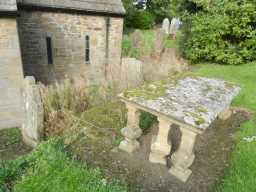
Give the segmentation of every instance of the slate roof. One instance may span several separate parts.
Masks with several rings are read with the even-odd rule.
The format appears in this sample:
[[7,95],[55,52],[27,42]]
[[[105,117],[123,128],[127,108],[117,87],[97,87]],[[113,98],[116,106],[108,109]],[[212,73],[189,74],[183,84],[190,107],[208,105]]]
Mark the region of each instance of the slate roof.
[[[73,10],[98,13],[112,14],[123,15],[125,14],[125,10],[124,8],[121,0],[18,0],[18,4],[25,6],[32,6],[36,7],[62,9]],[[5,0],[8,1],[10,0]]]
[[16,12],[17,10],[16,0],[0,0],[0,12]]

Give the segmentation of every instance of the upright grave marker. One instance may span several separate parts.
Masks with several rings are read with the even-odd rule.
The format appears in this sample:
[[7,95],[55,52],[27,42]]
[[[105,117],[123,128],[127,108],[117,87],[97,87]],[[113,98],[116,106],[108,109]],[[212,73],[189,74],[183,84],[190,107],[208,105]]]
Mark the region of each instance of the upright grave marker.
[[181,23],[180,19],[176,18],[173,18],[171,21],[169,33],[170,31],[170,34],[174,37],[172,38],[176,38],[176,35],[180,27]]
[[169,33],[170,22],[168,18],[165,18],[162,23],[162,29],[166,34],[170,34]]
[[24,101],[25,115],[26,115],[23,126],[22,127],[22,133],[24,142],[29,145],[33,147],[35,147],[40,141],[42,137],[43,133],[43,128],[44,116],[43,105],[38,85],[37,86],[34,77],[26,77],[24,81],[24,86],[23,93]]

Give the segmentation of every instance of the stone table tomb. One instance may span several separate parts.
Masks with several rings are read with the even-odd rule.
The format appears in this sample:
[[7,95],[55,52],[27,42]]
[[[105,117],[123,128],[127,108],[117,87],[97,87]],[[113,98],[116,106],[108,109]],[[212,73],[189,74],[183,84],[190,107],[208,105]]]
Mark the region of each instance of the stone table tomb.
[[[151,145],[151,152],[149,158],[150,162],[155,163],[166,164],[166,156],[170,154],[171,149],[171,145],[168,141],[168,135],[173,124],[178,125],[182,135],[180,144],[178,150],[171,156],[172,166],[169,172],[185,183],[192,172],[189,168],[193,163],[195,156],[193,150],[197,135],[203,133],[217,117],[225,119],[229,117],[231,113],[229,108],[231,103],[235,96],[237,96],[240,90],[238,86],[228,83],[222,80],[204,78],[202,77],[187,77],[177,82],[170,82],[162,84],[161,93],[156,97],[147,97],[143,89],[132,94],[126,93],[120,95],[120,99],[125,103],[128,110],[128,119],[127,126],[122,129],[122,133],[125,138],[121,143],[119,147],[120,149],[130,153],[134,152],[140,146],[137,140],[142,134],[139,124],[140,115],[141,111],[145,111],[157,116],[159,123],[158,135]],[[160,91],[155,84],[150,84],[147,93]]]

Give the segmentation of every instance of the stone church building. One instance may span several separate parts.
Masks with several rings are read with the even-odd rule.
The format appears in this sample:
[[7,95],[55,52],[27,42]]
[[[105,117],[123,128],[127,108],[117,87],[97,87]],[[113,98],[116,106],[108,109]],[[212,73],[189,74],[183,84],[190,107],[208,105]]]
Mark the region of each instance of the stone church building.
[[[39,81],[46,84],[72,76],[83,76],[88,83],[117,82],[120,80],[121,57],[121,49],[123,29],[123,17],[126,13],[121,0],[16,0],[0,0],[0,102],[0,129],[3,121],[10,127],[15,126],[20,119],[20,90],[24,76],[33,76]],[[17,116],[15,121],[10,117]]]

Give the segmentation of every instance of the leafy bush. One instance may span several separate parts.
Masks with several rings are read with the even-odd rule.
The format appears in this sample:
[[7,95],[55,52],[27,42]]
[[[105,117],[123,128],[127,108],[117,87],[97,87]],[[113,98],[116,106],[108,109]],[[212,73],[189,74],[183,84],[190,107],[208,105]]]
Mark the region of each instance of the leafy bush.
[[146,10],[138,9],[133,4],[133,0],[122,0],[125,8],[126,10],[126,14],[124,22],[125,29],[129,28],[148,29],[152,28],[153,27],[155,18],[154,18],[153,14]]
[[155,18],[154,17],[150,12],[143,10],[131,9],[131,10],[127,15],[125,19],[125,27],[128,28],[146,29],[154,28],[153,27],[155,22]]
[[156,0],[148,0],[147,3],[147,8],[149,12],[153,15],[154,15],[155,21],[157,23],[162,23],[162,22],[164,18],[168,18],[170,19],[174,16],[175,16],[171,9],[173,5],[173,0],[160,0],[162,1]]
[[216,0],[211,2],[204,0],[194,0],[193,2],[196,6],[185,6],[184,1],[182,1],[187,14],[184,18],[185,23],[183,41],[181,41],[181,47],[183,52],[186,57],[194,62],[203,61],[211,61],[226,64],[240,64],[256,60],[256,17],[255,15],[256,7],[252,0],[236,1],[238,0]]
[[58,139],[53,139],[43,143],[29,155],[20,159],[10,162],[5,163],[0,165],[0,191],[8,191],[12,190],[15,192],[40,192],[44,191],[51,192],[125,192],[126,188],[115,182],[109,182],[103,177],[98,169],[91,169],[74,161],[69,158],[65,150],[62,140]]
[[[134,1],[132,0],[122,0],[124,5],[126,9],[127,15],[125,19],[125,26],[131,28],[147,29],[152,28],[154,23],[162,23],[163,19],[167,17],[167,18],[171,18],[175,15],[172,8],[173,4],[173,0],[160,0],[162,1],[156,0],[150,0],[146,1],[146,11],[143,10],[144,6],[137,6],[133,5]],[[140,24],[138,27],[137,23],[136,22],[134,26],[134,19],[138,20]],[[150,18],[151,22],[149,22],[148,18]],[[144,16],[148,14],[148,17]],[[144,22],[148,23],[144,25]],[[143,26],[143,28],[139,27]]]
[[151,114],[146,112],[142,112],[140,118],[140,124],[139,124],[141,129],[145,132],[146,131],[150,128],[151,128],[151,127],[153,124],[158,122],[157,117]]
[[25,172],[28,167],[30,166],[30,162],[31,162],[29,158],[20,158],[20,159],[13,161],[9,161],[5,163],[0,163],[0,192],[6,192],[10,191],[17,180],[20,179]]

